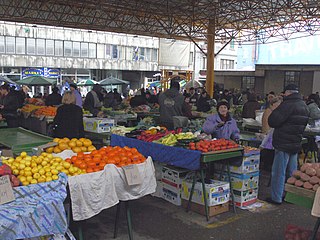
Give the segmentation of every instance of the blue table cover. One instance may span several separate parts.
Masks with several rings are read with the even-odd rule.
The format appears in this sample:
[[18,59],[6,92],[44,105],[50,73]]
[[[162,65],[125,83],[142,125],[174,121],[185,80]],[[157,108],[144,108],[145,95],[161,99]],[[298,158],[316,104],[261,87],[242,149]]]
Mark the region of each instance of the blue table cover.
[[122,147],[127,146],[132,148],[135,147],[142,154],[146,157],[151,156],[154,161],[157,161],[191,170],[197,170],[200,168],[200,164],[201,152],[199,151],[184,149],[185,148],[173,147],[164,145],[150,142],[145,142],[137,139],[129,138],[113,134],[111,136],[111,146],[118,146]]
[[66,187],[67,183],[67,176],[64,174],[59,174],[59,180],[54,181],[13,188],[15,197],[15,201],[1,205],[0,206],[0,240],[8,240],[30,238],[54,234],[65,234],[67,227],[67,222],[65,210],[63,204],[63,202],[67,195]]

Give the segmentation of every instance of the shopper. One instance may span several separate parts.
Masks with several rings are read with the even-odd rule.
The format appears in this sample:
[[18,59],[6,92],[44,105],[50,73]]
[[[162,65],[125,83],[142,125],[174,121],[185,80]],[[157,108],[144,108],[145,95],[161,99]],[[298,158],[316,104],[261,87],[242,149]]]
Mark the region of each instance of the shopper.
[[209,100],[210,102],[210,97],[207,93],[206,91],[203,91],[200,96],[198,100],[197,107],[197,111],[200,112],[206,112],[210,111],[211,107],[210,106]]
[[10,90],[10,89],[9,85],[5,84],[5,85],[0,86],[0,94],[2,97],[2,105],[0,105],[0,113],[2,116],[2,118],[6,119],[7,124],[9,128],[19,127],[18,119],[17,110],[19,107],[19,103],[18,99],[15,94],[13,94]]
[[59,93],[59,89],[56,87],[55,86],[52,90],[52,93],[49,95],[48,96],[45,101],[46,106],[53,106],[60,105],[62,100],[62,96]]
[[266,109],[265,110],[262,117],[262,132],[263,134],[267,134],[271,128],[270,127],[268,123],[268,119],[273,110],[277,108],[281,103],[282,102],[282,98],[281,96],[277,97],[273,96],[274,97],[269,100],[268,108]]
[[152,95],[149,91],[147,91],[145,97],[148,104],[153,105],[157,103],[158,103],[158,99],[157,99],[156,95]]
[[287,172],[290,177],[293,171],[297,169],[297,161],[298,153],[301,148],[302,135],[307,124],[308,120],[308,114],[309,114],[307,106],[303,101],[297,86],[293,84],[290,84],[284,88],[284,95],[283,102],[270,114],[268,121],[270,127],[274,128],[273,139],[272,143],[275,150],[275,155],[272,167],[271,188],[271,198],[266,199],[268,202],[276,204],[281,204],[284,190],[284,186]]
[[119,94],[117,88],[114,88],[113,91],[114,99],[114,103],[115,105],[119,105],[122,101],[122,98],[120,92]]
[[77,106],[82,107],[83,103],[81,95],[77,88],[77,85],[74,83],[70,83],[70,88],[71,92],[75,95],[76,101],[76,105],[79,105]]
[[317,103],[318,99],[318,96],[315,94],[311,94],[308,98],[307,103],[306,103],[308,107],[309,113],[309,124],[313,126],[315,126],[315,122],[318,120],[320,120],[320,110]]
[[103,89],[99,84],[98,86],[97,84],[93,86],[93,88],[86,96],[83,106],[84,109],[90,111],[91,115],[92,113],[95,117],[102,114],[101,109],[101,108],[103,105]]
[[248,101],[244,104],[242,112],[242,117],[245,118],[250,118],[255,119],[256,116],[255,111],[260,109],[260,105],[255,94],[249,94],[248,99]]
[[54,137],[62,138],[66,137],[70,139],[73,138],[79,138],[84,137],[84,133],[83,118],[82,108],[76,105],[76,98],[74,94],[70,91],[66,91],[62,98],[62,105],[58,107],[56,115],[53,122],[54,128]]
[[197,105],[198,99],[199,97],[197,93],[196,92],[194,87],[192,87],[189,89],[190,99],[190,103],[191,105],[196,107]]
[[231,116],[229,110],[229,104],[227,101],[223,100],[224,101],[220,101],[217,105],[217,113],[208,117],[205,122],[202,129],[205,133],[210,134],[213,136],[211,137],[219,138],[230,139],[238,141],[240,137],[239,135],[240,133],[239,129],[238,129],[236,121]]
[[175,116],[185,116],[186,111],[184,102],[184,98],[182,94],[179,92],[180,88],[180,86],[179,82],[175,81],[171,81],[170,85],[170,89],[166,90],[165,92],[161,93],[159,97],[160,113],[160,123],[169,129],[174,129],[173,118]]

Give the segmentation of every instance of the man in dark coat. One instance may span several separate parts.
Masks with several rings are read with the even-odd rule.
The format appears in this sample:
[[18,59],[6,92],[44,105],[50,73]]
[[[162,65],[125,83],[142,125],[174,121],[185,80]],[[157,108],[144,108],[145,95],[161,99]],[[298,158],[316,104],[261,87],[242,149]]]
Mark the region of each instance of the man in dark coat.
[[297,169],[297,161],[298,153],[301,148],[302,135],[308,122],[308,109],[300,94],[297,86],[293,84],[290,84],[284,88],[285,91],[283,101],[271,114],[268,119],[269,126],[274,128],[273,139],[273,146],[275,149],[274,161],[272,167],[271,190],[271,198],[266,200],[275,204],[281,204],[286,176],[286,172],[290,176],[292,175],[293,171]]
[[58,87],[54,87],[52,90],[52,93],[49,95],[48,96],[45,101],[46,106],[53,106],[60,105],[61,103],[62,97],[59,93],[59,91]]
[[14,93],[10,91],[9,85],[4,85],[0,86],[0,96],[1,94],[3,98],[2,103],[2,105],[0,105],[0,113],[2,117],[6,119],[8,127],[13,128],[18,127],[18,121],[17,110],[19,107],[19,102],[17,97]]

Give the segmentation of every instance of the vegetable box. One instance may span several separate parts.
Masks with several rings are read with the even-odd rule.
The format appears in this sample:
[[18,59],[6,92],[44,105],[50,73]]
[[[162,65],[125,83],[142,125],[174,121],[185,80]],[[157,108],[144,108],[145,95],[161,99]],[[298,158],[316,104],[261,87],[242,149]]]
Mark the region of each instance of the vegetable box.
[[[258,188],[259,182],[259,172],[255,172],[251,173],[241,174],[232,173],[230,174],[231,178],[231,183],[234,190],[243,191],[251,189]],[[228,176],[226,172],[219,172],[221,173],[216,173],[214,174],[214,178],[222,181],[227,181],[228,183],[229,179]]]
[[250,205],[256,202],[258,197],[258,188],[254,188],[256,189],[250,189],[245,191],[241,191],[233,190],[234,195],[234,199],[236,206],[243,207]]
[[101,118],[83,118],[84,130],[86,131],[100,133],[107,132],[111,132],[111,128],[115,126],[116,126],[116,121],[115,119]]

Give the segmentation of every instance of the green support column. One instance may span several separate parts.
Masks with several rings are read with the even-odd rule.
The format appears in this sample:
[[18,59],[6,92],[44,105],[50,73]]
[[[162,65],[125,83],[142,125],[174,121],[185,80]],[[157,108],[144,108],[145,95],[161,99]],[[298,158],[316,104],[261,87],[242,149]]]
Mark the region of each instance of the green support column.
[[210,19],[207,31],[207,65],[206,84],[206,90],[212,99],[213,96],[214,88],[214,51],[215,31],[215,23],[214,19]]

